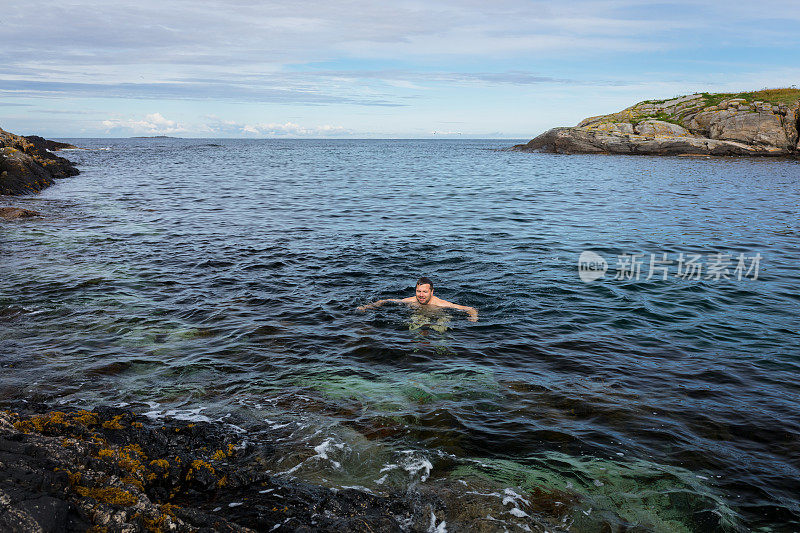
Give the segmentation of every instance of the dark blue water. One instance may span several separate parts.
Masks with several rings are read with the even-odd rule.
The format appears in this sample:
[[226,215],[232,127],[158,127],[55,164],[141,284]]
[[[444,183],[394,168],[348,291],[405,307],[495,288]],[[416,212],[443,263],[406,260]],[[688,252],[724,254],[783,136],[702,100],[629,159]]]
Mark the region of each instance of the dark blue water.
[[[0,197],[0,203],[39,210],[46,218],[0,225],[0,401],[41,401],[74,405],[119,404],[157,416],[225,420],[256,438],[262,432],[283,445],[270,471],[335,487],[354,486],[377,493],[435,487],[459,494],[478,529],[615,531],[638,525],[642,531],[791,531],[800,529],[800,341],[798,331],[800,304],[800,164],[792,161],[525,154],[500,151],[509,141],[79,140],[77,146],[106,149],[66,152],[83,172],[31,198]],[[727,279],[698,279],[647,277],[650,255],[699,254],[706,267],[716,252],[732,257]],[[409,297],[420,274],[432,277],[438,297],[479,308],[478,323],[457,310],[430,314],[394,305],[359,314],[355,308],[374,299]],[[605,278],[585,284],[578,275],[578,256],[586,249],[600,254],[610,265]],[[640,279],[616,279],[618,255],[644,254]],[[738,279],[734,270],[740,253],[748,262],[759,253],[758,273]]]

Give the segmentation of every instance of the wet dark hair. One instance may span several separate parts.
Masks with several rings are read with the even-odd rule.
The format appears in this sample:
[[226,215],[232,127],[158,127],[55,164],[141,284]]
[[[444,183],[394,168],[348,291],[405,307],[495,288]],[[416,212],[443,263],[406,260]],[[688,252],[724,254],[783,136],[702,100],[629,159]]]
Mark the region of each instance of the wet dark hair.
[[427,277],[423,276],[418,279],[416,283],[415,288],[421,285],[427,284],[430,285],[431,291],[433,291],[434,286],[432,280],[431,280]]

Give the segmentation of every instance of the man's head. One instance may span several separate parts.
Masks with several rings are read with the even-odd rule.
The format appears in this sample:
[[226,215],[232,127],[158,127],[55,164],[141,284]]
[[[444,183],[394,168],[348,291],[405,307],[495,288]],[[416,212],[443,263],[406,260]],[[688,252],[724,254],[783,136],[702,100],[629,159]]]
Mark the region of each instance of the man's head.
[[428,277],[422,277],[417,280],[416,286],[416,298],[419,303],[423,305],[427,304],[431,301],[433,294],[433,283]]

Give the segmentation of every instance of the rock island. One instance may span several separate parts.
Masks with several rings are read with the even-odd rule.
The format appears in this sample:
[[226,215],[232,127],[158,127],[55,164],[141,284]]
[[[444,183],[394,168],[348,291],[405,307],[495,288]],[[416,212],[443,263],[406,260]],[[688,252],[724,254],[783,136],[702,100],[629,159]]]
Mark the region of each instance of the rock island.
[[793,87],[740,93],[700,93],[663,100],[647,100],[616,113],[586,118],[574,127],[558,127],[543,133],[526,144],[513,146],[511,150],[562,153],[599,153],[655,155],[777,156],[800,157],[800,146],[798,135],[800,128],[800,90]]

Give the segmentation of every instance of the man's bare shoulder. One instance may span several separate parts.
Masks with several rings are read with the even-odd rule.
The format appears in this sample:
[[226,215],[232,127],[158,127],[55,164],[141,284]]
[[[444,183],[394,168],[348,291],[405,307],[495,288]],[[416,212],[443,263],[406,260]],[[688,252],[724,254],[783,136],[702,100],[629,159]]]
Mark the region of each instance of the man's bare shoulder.
[[432,305],[440,307],[451,307],[455,305],[451,302],[442,299],[435,296],[434,295],[428,305]]

